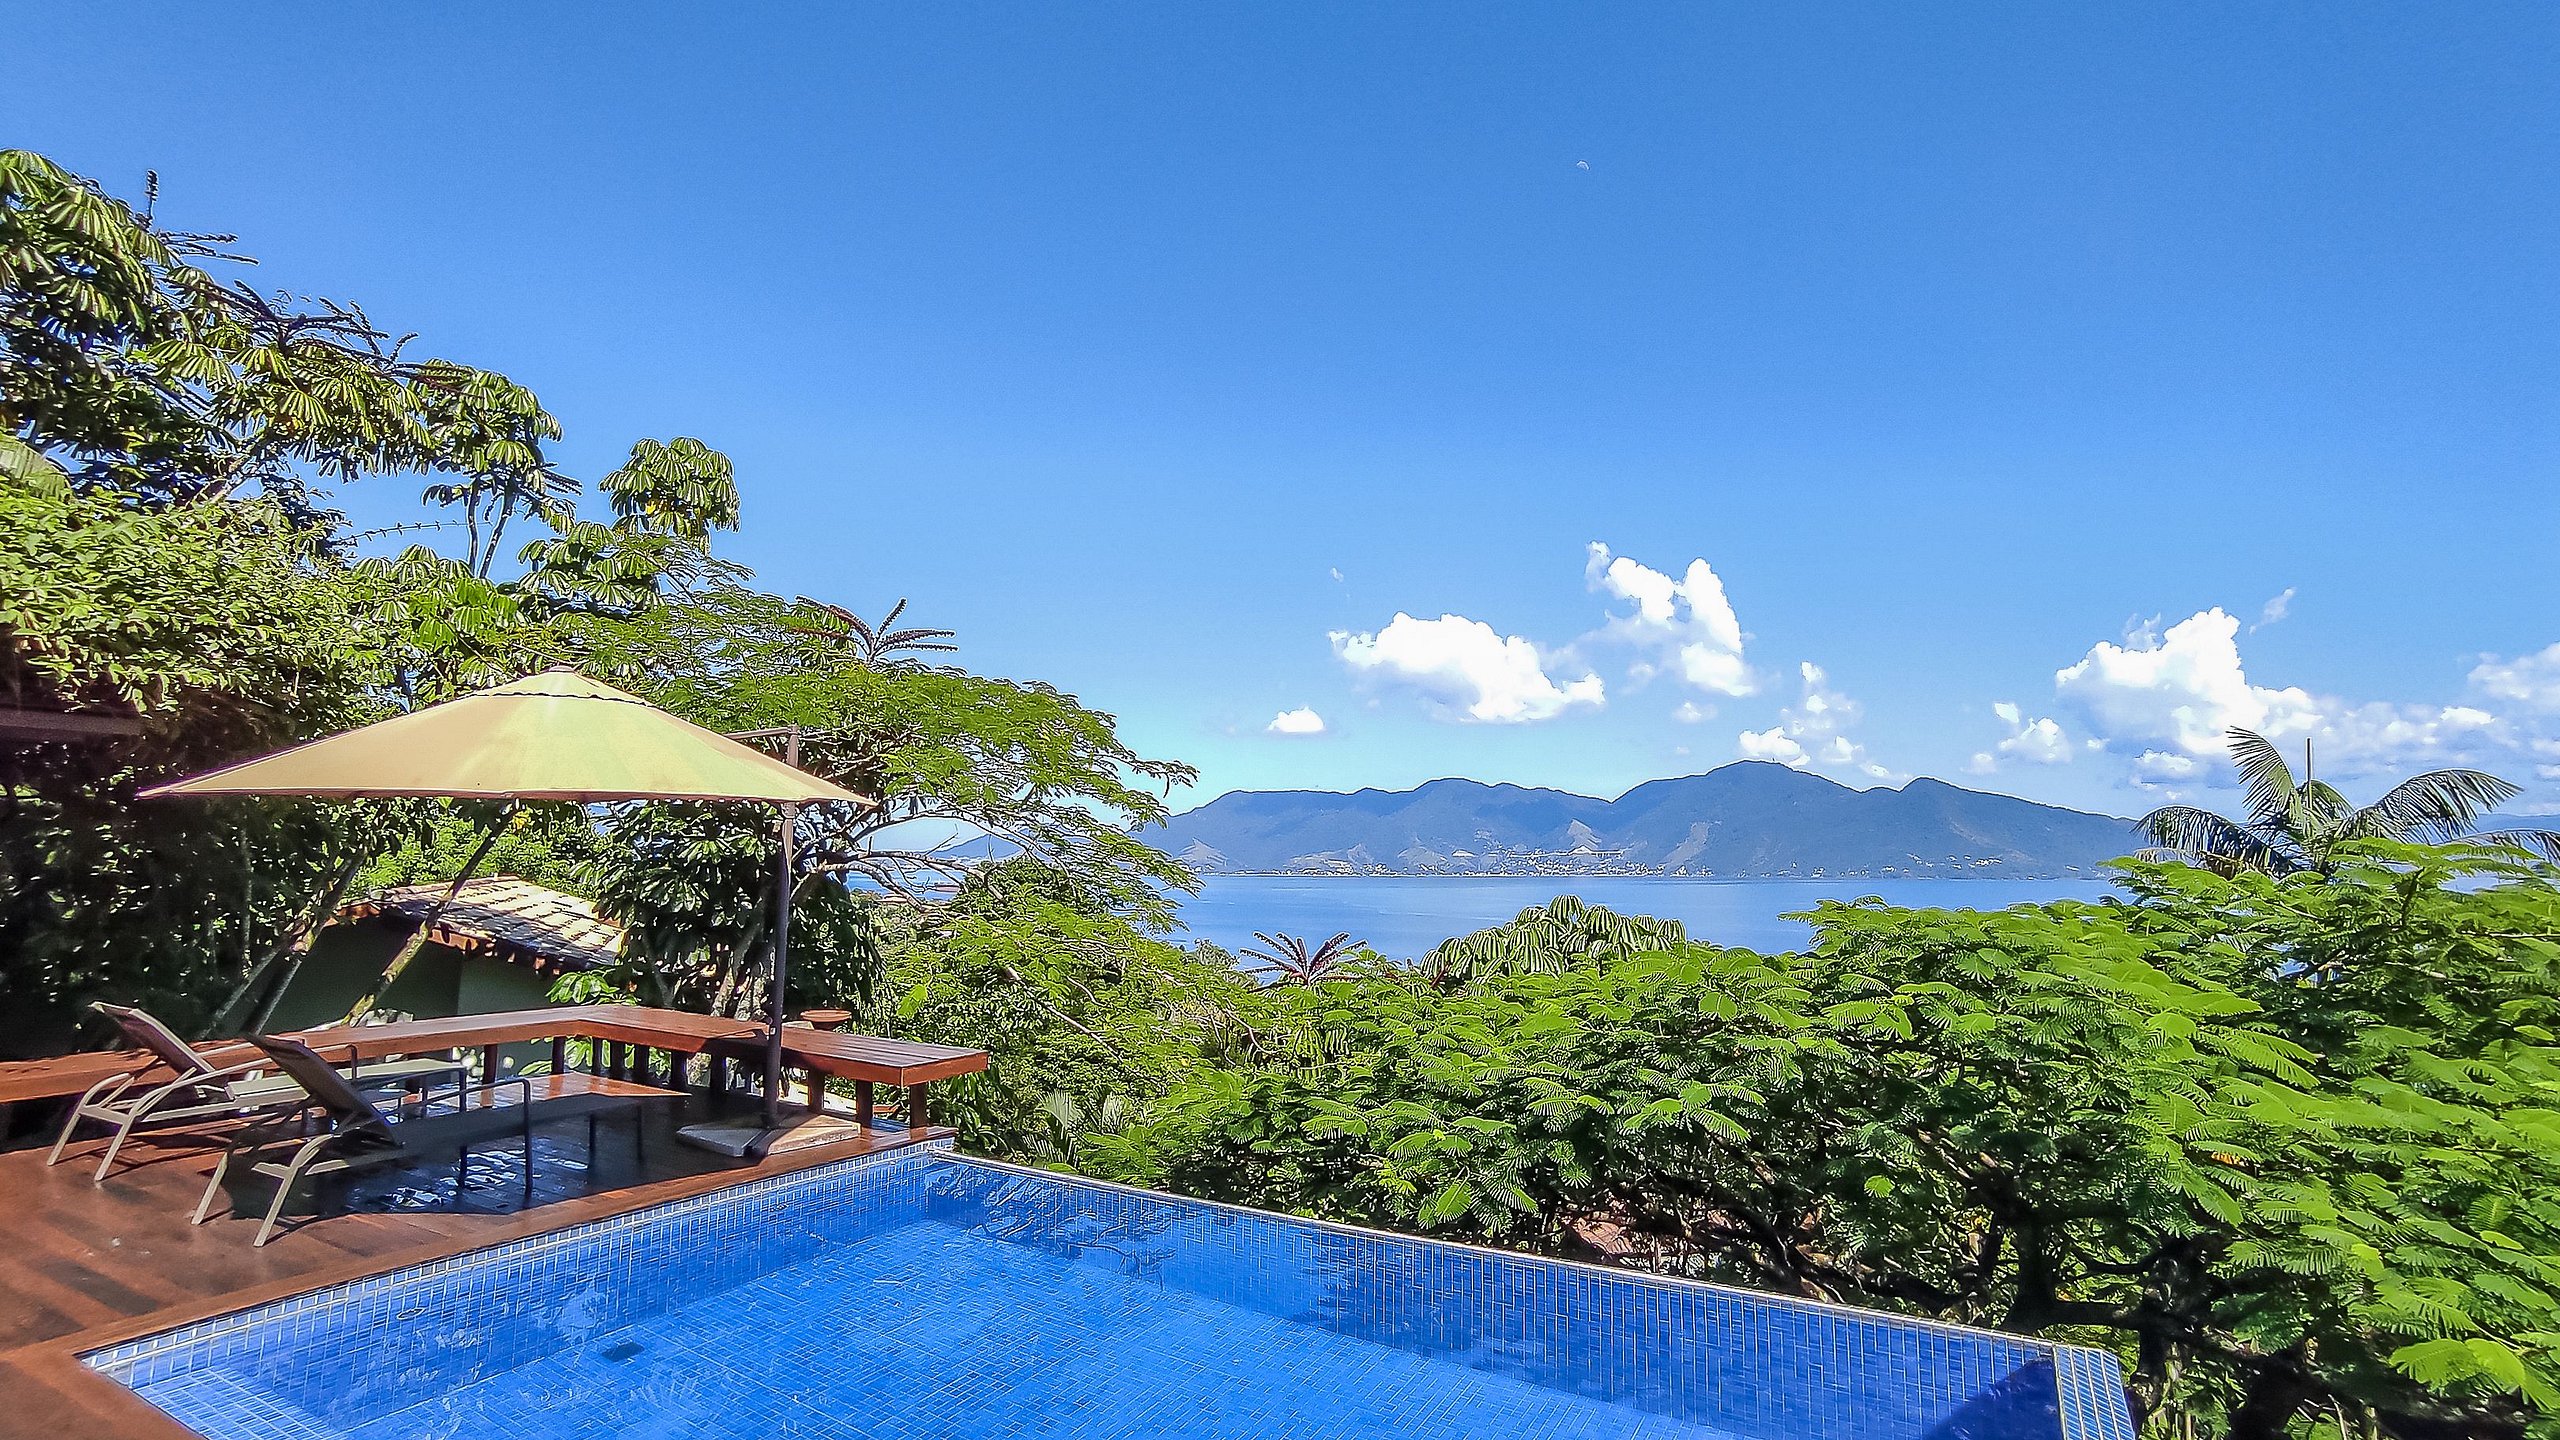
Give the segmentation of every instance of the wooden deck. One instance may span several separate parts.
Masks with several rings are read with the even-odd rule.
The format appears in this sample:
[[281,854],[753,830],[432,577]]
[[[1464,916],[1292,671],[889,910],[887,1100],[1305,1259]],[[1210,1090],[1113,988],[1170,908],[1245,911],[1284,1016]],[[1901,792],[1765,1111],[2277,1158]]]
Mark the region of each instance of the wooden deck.
[[[539,1111],[530,1168],[519,1140],[474,1144],[466,1171],[446,1157],[380,1169],[289,1212],[298,1222],[263,1250],[249,1245],[256,1213],[194,1226],[187,1222],[219,1152],[222,1126],[138,1133],[103,1186],[90,1183],[104,1138],[75,1141],[59,1166],[46,1165],[46,1142],[0,1155],[0,1440],[104,1436],[180,1440],[189,1433],[127,1391],[79,1365],[79,1352],[286,1296],[793,1170],[952,1135],[939,1126],[914,1131],[833,1112],[796,1147],[755,1162],[734,1160],[678,1141],[681,1126],[760,1110],[761,1099],[745,1091],[664,1092],[628,1082],[663,1078],[648,1055],[701,1053],[713,1040],[746,1040],[737,1023],[615,1007],[583,1007],[578,1013],[534,1012],[423,1023],[444,1041],[364,1036],[369,1052],[404,1053],[570,1035],[592,1039],[604,1080],[566,1074],[537,1088],[555,1103]],[[831,1033],[794,1062],[816,1074],[869,1074],[892,1084],[983,1068],[983,1053],[893,1048],[878,1052]],[[7,1077],[17,1097],[64,1094],[68,1078],[17,1066]],[[101,1055],[40,1063],[94,1078],[136,1061]],[[627,1101],[596,1112],[599,1098]]]

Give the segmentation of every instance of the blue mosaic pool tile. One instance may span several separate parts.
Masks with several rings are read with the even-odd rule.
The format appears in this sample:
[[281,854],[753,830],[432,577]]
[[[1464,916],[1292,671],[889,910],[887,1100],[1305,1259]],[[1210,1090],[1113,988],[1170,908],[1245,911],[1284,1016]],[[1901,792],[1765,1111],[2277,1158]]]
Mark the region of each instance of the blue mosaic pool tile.
[[2056,1363],[2061,1440],[2136,1440],[2127,1400],[2122,1363],[2113,1354],[2076,1347],[2061,1347]]
[[1627,1440],[2131,1440],[2112,1356],[1714,1287],[1366,1232],[1095,1184],[917,1149],[801,1172],[261,1307],[85,1357],[213,1440],[266,1436],[403,1437],[740,1434],[962,1440],[1044,1435],[1250,1437],[1389,1435],[1405,1440],[1512,1435]]

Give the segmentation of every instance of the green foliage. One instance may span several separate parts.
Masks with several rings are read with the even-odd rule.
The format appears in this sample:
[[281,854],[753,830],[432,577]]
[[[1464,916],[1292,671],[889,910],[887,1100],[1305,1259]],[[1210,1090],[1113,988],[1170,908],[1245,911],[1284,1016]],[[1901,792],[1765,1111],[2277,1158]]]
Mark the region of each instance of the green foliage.
[[2157,864],[2127,869],[2128,902],[2047,904],[1987,913],[1823,904],[1806,954],[1767,957],[1672,939],[1647,951],[1571,945],[1570,936],[1636,933],[1606,913],[1523,917],[1524,938],[1560,928],[1567,940],[1461,983],[1364,974],[1231,997],[1236,1033],[1191,1032],[1201,1056],[1074,1157],[1083,1169],[1234,1201],[1639,1264],[1778,1290],[2119,1346],[2154,1424],[2211,1436],[2303,1434],[2315,1411],[2398,1433],[2512,1433],[2550,1410],[2560,1273],[2560,1113],[2552,1007],[2560,1001],[2560,891],[2508,850],[2392,847],[2344,845],[2329,876],[2288,882]]
[[1256,932],[1261,948],[1245,948],[1237,958],[1254,963],[1271,984],[1315,985],[1342,976],[1358,963],[1379,964],[1374,952],[1365,951],[1347,932],[1340,932],[1311,947],[1303,937]]
[[313,476],[344,480],[393,471],[440,471],[463,477],[462,485],[534,486],[547,469],[540,448],[558,429],[529,392],[492,373],[437,359],[413,361],[356,306],[260,293],[244,283],[217,282],[198,262],[224,261],[227,238],[172,231],[38,154],[0,150],[0,426],[13,474],[50,470],[83,488],[140,503],[179,503],[261,492],[303,521],[314,517]]
[[1555,898],[1547,906],[1524,909],[1512,921],[1442,942],[1425,956],[1421,968],[1439,984],[1454,985],[1507,973],[1546,973],[1600,963],[1686,943],[1686,933],[1679,921],[1623,916],[1568,895]]
[[0,1049],[31,1050],[62,1043],[78,1003],[103,992],[147,1002],[188,1024],[230,974],[294,914],[365,829],[325,817],[258,806],[156,807],[134,802],[140,786],[321,729],[369,719],[370,657],[345,641],[369,593],[319,555],[312,534],[266,502],[211,502],[171,509],[134,509],[53,483],[0,483],[0,702],[40,710],[80,710],[139,718],[138,737],[8,746],[0,752],[0,1015],[9,1017]]
[[[808,815],[803,834],[808,865],[916,899],[966,876],[973,860],[945,842],[951,835],[985,836],[1100,888],[1160,926],[1167,912],[1162,887],[1191,885],[1189,874],[1129,833],[1166,817],[1163,789],[1192,778],[1190,767],[1140,756],[1118,737],[1114,719],[1047,685],[976,676],[881,650],[867,626],[858,633],[835,608],[718,584],[620,623],[598,623],[586,634],[585,667],[717,730],[732,731],[802,727],[801,765],[881,803],[860,813],[837,807]],[[901,843],[917,834],[934,843]]]
[[1232,1046],[1253,987],[1228,967],[1205,963],[1152,936],[1149,911],[1115,904],[1116,886],[1095,887],[1076,875],[1020,857],[976,870],[943,911],[903,911],[899,933],[887,938],[888,982],[878,1026],[914,1038],[984,1048],[991,1056],[987,1072],[943,1085],[967,1144],[1049,1163],[1081,1158],[1089,1147],[1109,1147],[1128,1115]]
[[[0,693],[13,705],[140,715],[142,737],[17,746],[1,755],[0,850],[8,864],[0,900],[0,1049],[60,1047],[78,1002],[99,994],[146,1002],[188,1024],[371,853],[425,837],[435,811],[423,806],[134,804],[139,787],[517,674],[574,649],[577,628],[724,572],[702,551],[702,535],[736,520],[725,462],[693,442],[642,446],[608,489],[629,523],[581,529],[542,450],[558,429],[529,393],[498,375],[441,360],[411,361],[354,306],[265,295],[211,276],[226,239],[177,233],[37,155],[0,151],[0,487]],[[469,542],[458,560],[419,548],[398,560],[347,564],[349,538],[317,485],[398,470],[429,473],[428,499],[464,508]],[[488,573],[507,518],[530,512],[556,533],[521,578]]]
[[375,857],[359,871],[350,893],[360,894],[391,888],[452,881],[494,823],[500,833],[475,872],[484,876],[508,875],[573,893],[586,891],[590,868],[602,859],[602,835],[584,812],[574,807],[541,805],[506,808],[480,805],[447,810],[421,810],[426,818],[398,838],[395,847]]

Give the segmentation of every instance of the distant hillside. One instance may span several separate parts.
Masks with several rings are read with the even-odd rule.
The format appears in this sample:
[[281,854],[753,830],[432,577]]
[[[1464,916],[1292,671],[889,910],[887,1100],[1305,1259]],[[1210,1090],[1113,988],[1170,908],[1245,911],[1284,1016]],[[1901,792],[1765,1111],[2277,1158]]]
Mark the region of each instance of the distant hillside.
[[1918,778],[1897,789],[1858,790],[1772,762],[1739,762],[1699,775],[1648,782],[1613,800],[1460,779],[1437,780],[1409,790],[1235,792],[1176,817],[1139,837],[1204,873],[1641,874],[1777,877],[1823,875],[1987,875],[2020,878],[2084,874],[2138,846],[2131,822]]

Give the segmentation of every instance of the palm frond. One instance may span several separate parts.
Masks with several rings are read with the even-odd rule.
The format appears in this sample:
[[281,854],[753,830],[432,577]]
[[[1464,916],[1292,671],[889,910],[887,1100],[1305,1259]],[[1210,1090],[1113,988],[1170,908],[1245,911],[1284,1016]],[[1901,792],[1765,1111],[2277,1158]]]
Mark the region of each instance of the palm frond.
[[2273,823],[2259,822],[2261,830],[2275,830],[2308,852],[2323,856],[2340,840],[2353,837],[2359,813],[2341,791],[2321,780],[2306,781],[2293,792],[2281,817]]
[[1312,948],[1303,937],[1256,932],[1255,937],[1266,949],[1245,948],[1238,951],[1238,958],[1258,962],[1272,970],[1272,984],[1314,985],[1330,978],[1353,957],[1357,947],[1349,932],[1340,932]]
[[801,596],[796,602],[804,611],[817,613],[818,623],[791,626],[806,633],[821,633],[850,641],[860,662],[869,666],[900,663],[899,657],[912,653],[949,653],[959,648],[950,642],[956,632],[922,627],[894,628],[909,602],[902,597],[878,623],[869,622],[844,607]]
[[2482,771],[2463,769],[2431,771],[2405,780],[2372,805],[2356,813],[2355,830],[2381,838],[2419,839],[2438,844],[2467,834],[2481,815],[2521,793],[2520,787]]
[[2480,832],[2469,838],[2481,843],[2508,846],[2526,851],[2549,861],[2560,863],[2560,831],[2527,828]]
[[2298,793],[2297,782],[2274,742],[2255,732],[2238,726],[2225,731],[2232,759],[2243,780],[2246,791],[2248,809],[2253,822],[2262,824],[2287,814]]
[[2173,804],[2154,810],[2136,823],[2152,846],[2221,871],[2234,866],[2278,873],[2293,867],[2290,860],[2256,831],[2203,808]]

